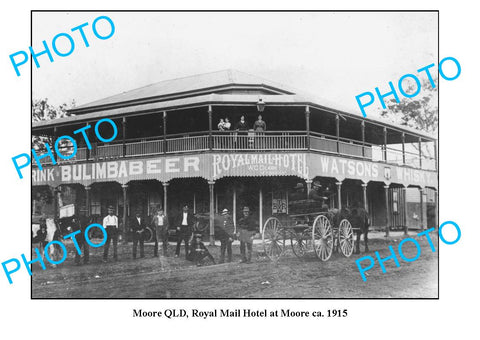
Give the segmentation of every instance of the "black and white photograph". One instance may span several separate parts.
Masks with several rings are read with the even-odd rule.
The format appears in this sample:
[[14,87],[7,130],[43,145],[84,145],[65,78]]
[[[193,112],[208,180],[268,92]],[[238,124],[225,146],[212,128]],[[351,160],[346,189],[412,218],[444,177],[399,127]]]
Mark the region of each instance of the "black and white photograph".
[[[32,37],[48,36],[47,30],[70,23],[90,23],[81,27],[82,38],[76,25],[71,30],[77,44],[60,35],[50,53],[65,54],[74,49],[67,63],[55,66],[55,71],[32,74],[32,142],[36,154],[47,154],[46,143],[55,149],[32,167],[32,234],[38,230],[33,239],[46,254],[56,270],[42,270],[40,262],[32,279],[32,298],[438,298],[438,253],[430,250],[429,241],[438,247],[436,230],[411,238],[437,225],[438,216],[438,74],[415,71],[438,60],[438,12],[403,12],[46,12],[33,12]],[[355,98],[357,88],[375,94],[376,100],[363,117]],[[370,79],[376,79],[380,92],[376,95]],[[398,82],[403,72],[417,75]],[[70,235],[78,230],[78,247]],[[86,228],[93,223],[102,225],[105,233],[97,227]],[[42,69],[47,56],[38,56]],[[44,248],[53,239],[63,242]],[[389,87],[389,80],[394,80],[393,92]],[[246,21],[262,25],[245,26]],[[358,101],[367,104],[368,95]]]
[[3,118],[0,139],[2,231],[0,235],[0,314],[3,338],[86,338],[239,339],[250,338],[295,339],[299,337],[354,339],[475,338],[478,272],[477,241],[480,237],[475,194],[479,192],[477,138],[480,119],[476,109],[480,54],[476,36],[477,8],[466,1],[407,0],[397,3],[376,0],[328,2],[306,0],[223,2],[216,0],[167,2],[143,0],[132,3],[103,0],[68,3],[57,0],[26,1],[0,4],[0,82]]

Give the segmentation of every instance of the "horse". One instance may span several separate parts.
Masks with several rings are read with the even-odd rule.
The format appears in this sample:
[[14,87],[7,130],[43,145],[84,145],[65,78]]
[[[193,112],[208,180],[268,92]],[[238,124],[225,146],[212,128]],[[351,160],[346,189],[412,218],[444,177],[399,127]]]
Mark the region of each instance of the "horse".
[[364,208],[356,206],[352,207],[353,208],[343,206],[340,210],[335,208],[329,209],[326,215],[332,224],[333,228],[339,228],[340,223],[343,219],[347,219],[351,224],[353,229],[357,236],[356,243],[356,248],[355,253],[358,254],[360,253],[360,238],[363,233],[364,237],[365,247],[365,252],[369,252],[368,243],[368,231],[370,224],[369,220],[368,213]]
[[[56,240],[61,241],[61,237],[60,232],[53,218],[40,219],[40,223],[32,223],[32,245],[38,243],[40,253],[43,260],[44,254],[45,247],[50,241]],[[62,250],[58,244],[54,244],[48,248],[48,254],[50,259],[57,261],[61,254]]]
[[358,254],[360,253],[360,238],[362,233],[364,236],[365,248],[365,252],[369,252],[368,243],[368,232],[370,224],[368,213],[364,208],[360,207],[355,207],[351,209],[348,220],[349,220],[357,236],[355,253]]

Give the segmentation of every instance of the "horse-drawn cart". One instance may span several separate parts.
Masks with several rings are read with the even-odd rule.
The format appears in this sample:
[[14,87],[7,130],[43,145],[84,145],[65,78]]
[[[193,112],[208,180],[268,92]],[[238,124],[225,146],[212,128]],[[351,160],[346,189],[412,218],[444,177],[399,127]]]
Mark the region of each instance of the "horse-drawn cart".
[[272,260],[277,260],[284,254],[287,247],[287,243],[290,243],[293,253],[298,257],[303,257],[310,253],[314,253],[321,261],[327,261],[331,256],[334,250],[341,252],[344,256],[349,257],[353,253],[354,245],[353,229],[346,213],[337,209],[333,209],[326,211],[322,211],[322,208],[318,201],[311,199],[293,201],[289,203],[289,214],[281,214],[268,218],[265,222],[262,231],[262,240],[265,252],[268,258]]

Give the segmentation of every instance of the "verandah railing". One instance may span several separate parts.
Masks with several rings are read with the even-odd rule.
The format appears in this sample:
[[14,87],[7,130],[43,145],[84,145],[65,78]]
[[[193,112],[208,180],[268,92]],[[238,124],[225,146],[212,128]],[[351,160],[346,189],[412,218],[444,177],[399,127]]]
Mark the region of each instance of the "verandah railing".
[[[123,157],[142,156],[213,150],[214,151],[302,151],[311,150],[324,153],[355,157],[373,161],[379,161],[401,165],[406,165],[421,169],[435,170],[435,159],[410,152],[388,148],[378,145],[312,132],[308,134],[304,131],[269,131],[258,133],[251,131],[234,131],[230,132],[208,131],[201,132],[176,134],[137,139],[129,139],[122,142],[103,144],[92,144],[92,149],[88,150],[84,147],[78,147],[76,155],[72,159],[66,160],[57,159],[59,163],[72,162],[84,160],[102,160],[115,159]],[[47,164],[48,158],[43,158],[42,163]],[[69,150],[63,149],[62,154],[68,154]]]

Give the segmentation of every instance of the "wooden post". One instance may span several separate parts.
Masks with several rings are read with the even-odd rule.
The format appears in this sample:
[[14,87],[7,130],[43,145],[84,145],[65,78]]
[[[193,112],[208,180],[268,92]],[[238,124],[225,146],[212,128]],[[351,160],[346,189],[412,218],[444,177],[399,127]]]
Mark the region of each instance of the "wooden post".
[[384,136],[384,161],[387,162],[387,129],[385,126],[383,130]]
[[58,164],[58,158],[54,148],[55,143],[58,136],[58,132],[57,127],[56,125],[54,128],[53,136],[52,147],[53,151],[52,152],[55,160]]
[[123,223],[123,239],[124,243],[126,243],[127,225],[126,221],[127,219],[127,192],[128,184],[124,184],[122,185],[123,197],[123,217],[122,215]]
[[167,208],[168,208],[167,199],[168,196],[167,195],[169,183],[168,182],[164,182],[163,184],[162,182],[164,194],[164,215],[165,213],[168,217],[169,216]]
[[339,140],[340,131],[339,118],[340,120],[338,113],[335,117],[336,125],[336,129],[337,145],[337,153],[340,153]]
[[365,122],[363,119],[361,122],[361,130],[362,146],[362,157],[365,157]]
[[[167,132],[167,112],[165,111],[163,111],[163,153],[166,154],[167,152],[167,142],[166,138]],[[166,210],[164,210],[164,213],[167,214]]]
[[262,186],[260,186],[259,191],[259,229],[260,233],[262,233],[263,227],[263,191]]
[[123,151],[122,152],[124,158],[126,155],[126,127],[127,123],[125,115],[122,119],[122,147]]
[[234,182],[233,187],[233,208],[232,215],[234,227],[235,234],[236,232],[236,216],[237,210],[236,193],[236,187]]
[[305,108],[305,112],[306,126],[307,137],[306,144],[307,150],[310,150],[310,110],[308,104]]
[[196,214],[196,195],[197,194],[193,193],[193,213]]
[[[92,159],[94,160],[97,156],[97,142],[95,134],[93,134],[95,140],[92,141],[92,128],[86,130],[87,137],[90,142],[92,149],[90,150],[89,151],[87,147],[88,154],[87,159]],[[90,122],[87,122],[87,125],[90,125]]]
[[421,137],[420,136],[418,140],[419,150],[419,167],[421,170],[422,166],[422,151],[421,149],[422,145],[421,141]]
[[337,187],[337,194],[338,198],[337,196],[338,209],[341,210],[342,206],[341,193],[341,188],[342,182],[340,181],[336,183]]
[[403,216],[405,223],[404,234],[407,235],[408,235],[408,231],[407,214],[406,197],[406,189],[405,187],[402,189],[403,193],[403,203],[402,201],[403,207]]
[[367,189],[368,183],[362,183],[361,186],[362,186],[363,198],[363,206],[366,211],[368,211],[367,191]]
[[91,187],[89,186],[85,186],[86,198],[86,209],[87,217],[90,218],[91,214],[91,202],[90,193]]
[[306,182],[307,190],[307,198],[310,198],[312,187],[312,183],[313,181],[309,179],[304,182]]
[[[89,160],[90,158],[91,152],[87,145],[86,146],[86,160]],[[93,146],[90,139],[90,129],[88,129],[84,132],[86,132],[86,135],[89,142],[93,149]],[[87,127],[89,124],[89,122],[87,122],[86,125]]]
[[389,201],[388,197],[389,191],[389,185],[385,185],[384,187],[385,193],[386,214],[386,237],[389,237],[390,216]]
[[215,181],[208,181],[209,189],[209,194],[210,202],[209,213],[210,233],[210,240],[209,238],[210,245],[215,245],[214,234],[214,187]]
[[403,161],[403,165],[407,164],[406,163],[405,146],[405,133],[402,132],[402,137],[401,135],[402,143],[402,149]]
[[213,120],[212,107],[210,104],[208,107],[209,131],[209,149],[212,150],[213,148],[213,140],[212,136],[213,124]]
[[425,230],[424,221],[424,205],[423,194],[424,192],[423,188],[421,188],[419,189],[420,195],[420,227],[423,232]]

